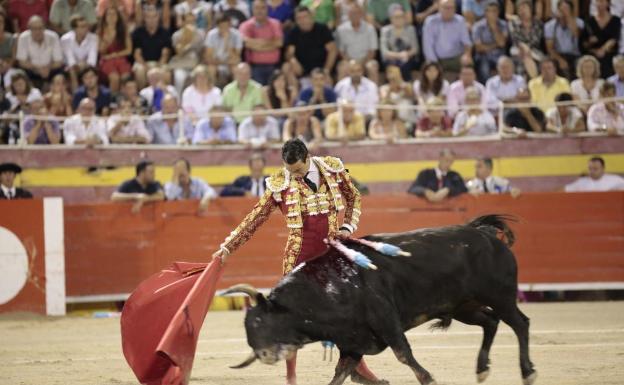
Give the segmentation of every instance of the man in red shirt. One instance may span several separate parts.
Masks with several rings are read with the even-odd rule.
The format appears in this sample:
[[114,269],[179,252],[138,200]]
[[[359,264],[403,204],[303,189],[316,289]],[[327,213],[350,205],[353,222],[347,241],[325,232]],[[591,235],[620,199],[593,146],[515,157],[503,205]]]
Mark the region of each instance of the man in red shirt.
[[15,33],[25,31],[28,27],[28,21],[32,16],[37,15],[41,17],[47,25],[48,22],[49,10],[46,0],[9,0],[7,9],[9,17],[12,21]]

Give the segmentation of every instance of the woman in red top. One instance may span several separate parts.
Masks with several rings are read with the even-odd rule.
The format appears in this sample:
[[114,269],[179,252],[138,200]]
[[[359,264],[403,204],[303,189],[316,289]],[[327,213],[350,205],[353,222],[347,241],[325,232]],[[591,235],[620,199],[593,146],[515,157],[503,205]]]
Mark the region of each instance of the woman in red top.
[[100,62],[99,63],[100,70],[108,79],[111,92],[115,94],[119,91],[120,83],[121,79],[130,75],[131,71],[131,66],[128,57],[132,51],[132,44],[125,21],[118,9],[114,7],[109,7],[105,12],[104,16],[101,20],[98,29]]

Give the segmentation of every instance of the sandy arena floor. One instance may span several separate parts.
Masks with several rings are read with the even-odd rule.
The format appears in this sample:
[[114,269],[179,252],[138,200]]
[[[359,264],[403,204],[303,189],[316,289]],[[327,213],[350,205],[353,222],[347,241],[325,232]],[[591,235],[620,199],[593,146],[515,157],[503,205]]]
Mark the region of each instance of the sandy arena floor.
[[[0,317],[0,385],[129,385],[138,384],[120,352],[119,319],[96,319],[80,317],[50,318],[13,315]],[[523,305],[522,309],[531,319],[531,357],[539,373],[537,384],[552,385],[590,384],[603,385],[624,385],[624,302],[597,302],[592,303],[532,304]],[[273,366],[258,364],[246,369],[232,370],[228,366],[242,361],[249,351],[242,326],[243,312],[212,312],[207,317],[200,340],[191,385],[284,384],[284,363]],[[434,375],[440,385],[476,384],[474,370],[481,337],[480,329],[455,322],[448,332],[430,332],[425,325],[407,333],[418,361]],[[495,385],[521,384],[518,363],[518,351],[516,338],[504,324],[499,330],[491,355],[492,373],[486,384]],[[322,362],[322,347],[317,343],[308,346],[300,353],[299,368],[299,385],[326,384],[331,379],[334,363]],[[418,384],[410,370],[397,362],[391,352],[386,351],[379,355],[367,358],[369,365],[382,377],[394,384]]]

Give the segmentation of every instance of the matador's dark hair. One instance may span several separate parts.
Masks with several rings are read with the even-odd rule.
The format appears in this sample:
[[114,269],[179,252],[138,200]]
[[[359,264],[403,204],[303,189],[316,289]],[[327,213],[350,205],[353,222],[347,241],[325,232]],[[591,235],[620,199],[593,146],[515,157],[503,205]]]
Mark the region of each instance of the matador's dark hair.
[[299,161],[305,162],[307,158],[308,154],[308,150],[304,142],[299,139],[290,139],[283,145],[282,150],[282,159],[288,164],[293,164]]

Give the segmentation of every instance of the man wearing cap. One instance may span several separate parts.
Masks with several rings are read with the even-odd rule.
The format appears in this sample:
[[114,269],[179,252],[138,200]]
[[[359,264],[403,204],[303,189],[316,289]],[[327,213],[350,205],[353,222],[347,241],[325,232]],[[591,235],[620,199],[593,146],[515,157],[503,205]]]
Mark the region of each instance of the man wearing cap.
[[14,199],[30,199],[34,197],[30,192],[24,189],[16,187],[14,185],[15,176],[22,172],[22,168],[18,165],[14,163],[2,163],[0,166],[0,200],[5,199],[11,200]]

